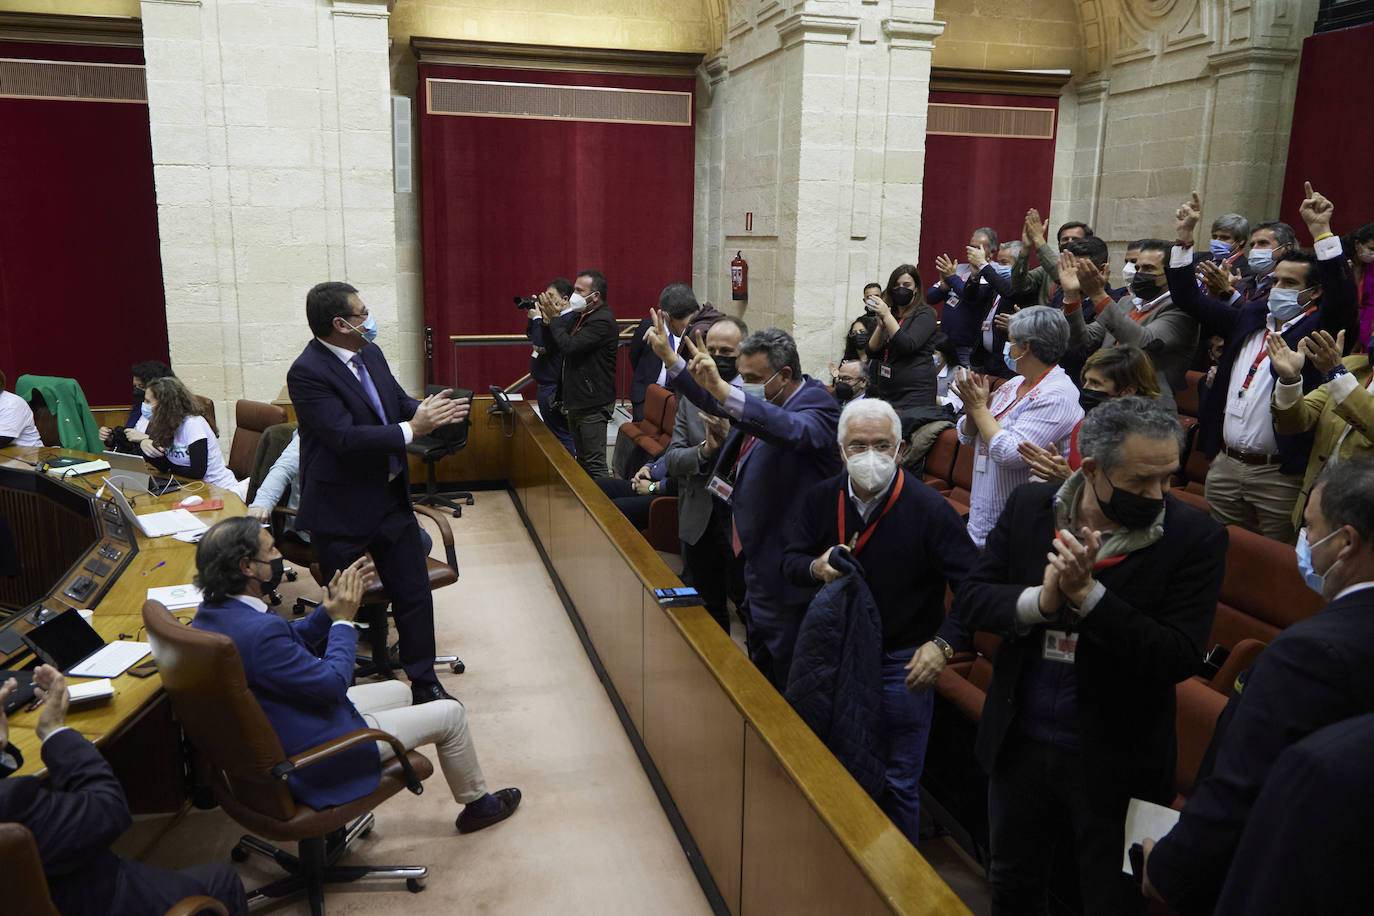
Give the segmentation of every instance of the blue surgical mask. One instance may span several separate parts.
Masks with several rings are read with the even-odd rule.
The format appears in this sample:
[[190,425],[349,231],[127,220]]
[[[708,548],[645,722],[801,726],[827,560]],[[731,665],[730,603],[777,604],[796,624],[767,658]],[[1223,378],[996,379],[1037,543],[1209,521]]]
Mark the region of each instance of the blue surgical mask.
[[1017,360],[1011,356],[1012,343],[1009,341],[1004,344],[1003,355],[1004,361],[1008,368],[1014,373],[1018,373],[1017,364]]
[[365,340],[370,343],[375,341],[377,334],[377,323],[375,317],[369,314],[362,327],[362,334]]
[[141,416],[145,419],[151,419],[152,415],[152,406],[145,401],[140,406],[140,410]]
[[1325,595],[1323,590],[1325,577],[1335,565],[1334,562],[1324,575],[1317,573],[1312,564],[1312,549],[1324,543],[1332,537],[1341,532],[1341,528],[1332,532],[1314,544],[1308,545],[1307,531],[1305,527],[1300,530],[1295,549],[1298,567],[1307,586],[1320,595]]
[[1012,265],[994,264],[993,266],[996,273],[1002,277],[1003,279],[1010,280],[1012,269]]
[[1253,270],[1260,273],[1266,273],[1272,269],[1274,262],[1273,253],[1272,249],[1264,249],[1252,248],[1247,255],[1248,262]]
[[742,390],[746,397],[753,397],[768,401],[768,399],[765,393],[767,385],[777,376],[776,371],[773,376],[761,383],[751,383],[743,382],[741,385]]
[[1302,313],[1304,306],[1299,300],[1300,294],[1303,290],[1272,288],[1268,298],[1268,308],[1272,316],[1283,323]]
[[1210,251],[1213,257],[1217,259],[1223,259],[1227,257],[1231,254],[1231,247],[1229,243],[1215,239],[1210,242]]

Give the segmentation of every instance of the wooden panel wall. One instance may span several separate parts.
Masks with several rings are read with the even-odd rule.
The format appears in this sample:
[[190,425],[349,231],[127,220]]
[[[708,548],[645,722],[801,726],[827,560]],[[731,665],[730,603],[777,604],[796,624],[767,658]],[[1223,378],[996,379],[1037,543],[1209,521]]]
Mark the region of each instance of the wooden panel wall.
[[737,916],[771,916],[775,914],[967,914],[968,910],[702,608],[659,608],[651,589],[681,585],[656,553],[582,471],[526,404],[519,404],[517,437],[507,456],[511,486],[591,640],[731,912]]

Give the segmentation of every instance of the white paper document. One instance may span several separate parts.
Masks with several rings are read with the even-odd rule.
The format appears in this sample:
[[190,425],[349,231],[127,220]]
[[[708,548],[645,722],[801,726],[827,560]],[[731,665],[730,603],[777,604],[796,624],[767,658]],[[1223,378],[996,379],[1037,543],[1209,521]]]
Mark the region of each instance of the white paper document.
[[80,663],[69,670],[67,674],[76,677],[109,678],[118,676],[149,654],[151,650],[150,643],[124,640],[107,644],[104,648],[89,656]]
[[202,601],[201,591],[192,584],[147,588],[146,599],[160,602],[170,611],[197,607]]
[[1125,826],[1125,841],[1123,851],[1123,873],[1128,875],[1133,874],[1129,858],[1129,849],[1134,844],[1140,843],[1146,838],[1158,840],[1170,832],[1179,819],[1180,812],[1167,807],[1132,797],[1129,803]]
[[67,689],[70,703],[75,706],[87,702],[92,702],[113,697],[114,693],[111,681],[107,678],[70,684]]
[[176,509],[135,515],[135,520],[144,534],[149,537],[158,537],[189,532],[203,532],[208,529],[207,525],[186,509]]

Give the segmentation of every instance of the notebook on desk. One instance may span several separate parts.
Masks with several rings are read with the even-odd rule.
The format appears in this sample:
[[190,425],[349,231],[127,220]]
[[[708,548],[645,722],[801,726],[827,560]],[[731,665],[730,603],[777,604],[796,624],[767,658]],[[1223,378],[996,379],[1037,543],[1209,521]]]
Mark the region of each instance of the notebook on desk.
[[124,641],[107,644],[76,609],[69,609],[22,635],[24,642],[42,662],[52,665],[66,674],[77,677],[116,677],[150,653],[150,644],[146,642]]

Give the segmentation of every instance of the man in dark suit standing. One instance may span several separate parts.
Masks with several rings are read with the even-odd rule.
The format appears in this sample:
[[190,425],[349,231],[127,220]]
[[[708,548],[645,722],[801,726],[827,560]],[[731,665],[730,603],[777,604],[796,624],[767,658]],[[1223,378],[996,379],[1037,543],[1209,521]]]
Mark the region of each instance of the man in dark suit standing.
[[932,643],[916,652],[908,685],[928,687],[964,639],[957,627],[1001,635],[976,743],[976,756],[989,775],[988,808],[991,861],[988,873],[995,913],[1045,913],[1052,852],[1063,836],[1077,864],[1084,913],[1120,916],[1141,907],[1139,892],[1121,872],[1125,814],[1132,796],[1167,805],[1175,796],[1175,685],[1198,671],[1224,572],[1226,529],[1167,494],[1184,437],[1175,412],[1155,401],[1133,397],[1111,400],[1089,413],[1079,433],[1083,467],[1062,484],[1034,483],[1015,489],[938,635],[947,645]]
[[[89,741],[65,724],[68,701],[65,679],[57,669],[44,664],[33,673],[36,692],[43,704],[36,728],[49,779],[27,776],[0,780],[0,822],[19,822],[33,834],[54,905],[63,916],[161,916],[183,898],[207,894],[223,903],[232,916],[247,913],[246,895],[241,880],[229,864],[203,865],[174,873],[115,855],[108,848],[133,822],[121,785],[103,756]],[[0,776],[23,765],[16,748],[8,743],[8,724],[3,711],[4,698],[17,686],[13,679],[0,686]]]
[[710,415],[729,419],[734,427],[721,448],[708,489],[732,505],[730,541],[734,554],[743,558],[750,656],[779,689],[785,688],[800,622],[817,587],[796,586],[787,579],[782,569],[783,537],[797,494],[840,472],[842,465],[836,434],[839,411],[835,398],[821,383],[802,374],[795,342],[786,332],[773,328],[753,333],[740,344],[736,366],[743,384],[738,388],[723,379],[714,358],[688,338],[685,344],[691,363],[674,351],[666,326],[666,316],[654,310],[655,326],[645,336],[668,368],[669,387]]
[[411,684],[414,703],[450,698],[434,674],[435,644],[432,601],[419,527],[411,507],[405,446],[416,436],[467,418],[469,402],[451,399],[451,390],[418,401],[408,396],[395,380],[380,349],[363,332],[369,313],[353,286],[330,281],[311,288],[306,301],[307,320],[314,336],[287,373],[288,390],[299,420],[302,490],[296,526],[311,532],[315,554],[327,578],[369,552],[391,601],[399,639],[400,659]]
[[[1362,457],[1331,464],[1325,469],[1304,512],[1305,529],[1299,543],[1298,564],[1330,604],[1314,615],[1286,629],[1265,649],[1250,670],[1219,747],[1214,771],[1191,794],[1174,829],[1156,844],[1146,843],[1146,892],[1168,903],[1183,916],[1212,913],[1253,807],[1277,759],[1289,747],[1322,727],[1374,711],[1374,459]],[[1304,874],[1305,883],[1322,884],[1321,875]]]
[[[615,318],[608,306],[606,277],[598,270],[587,269],[577,273],[571,298],[565,301],[552,289],[539,296],[538,304],[547,326],[546,345],[550,353],[560,354],[562,361],[561,395],[578,463],[593,478],[610,477],[606,456],[606,434],[615,400],[615,376],[619,331]],[[561,321],[555,320],[569,307],[574,314]]]

